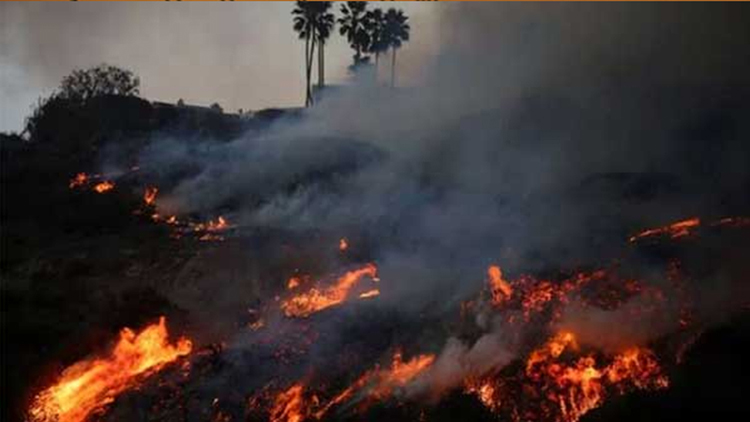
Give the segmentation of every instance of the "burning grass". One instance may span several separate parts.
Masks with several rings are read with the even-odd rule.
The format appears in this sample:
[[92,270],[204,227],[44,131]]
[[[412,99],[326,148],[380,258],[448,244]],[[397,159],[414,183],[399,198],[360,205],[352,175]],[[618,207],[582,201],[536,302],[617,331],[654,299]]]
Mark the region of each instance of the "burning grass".
[[[323,288],[313,287],[305,292],[295,295],[281,303],[281,307],[287,317],[307,317],[315,313],[340,304],[349,298],[350,292],[363,278],[368,277],[375,280],[377,273],[377,267],[373,264],[368,264],[358,269],[350,271],[339,277],[333,285]],[[379,294],[379,290],[375,289],[361,294],[360,298],[372,297]],[[289,286],[297,287],[298,283],[290,281]]]
[[[359,376],[330,376],[309,367],[311,376],[290,380],[282,369],[311,351],[313,343],[322,341],[316,320],[307,320],[309,316],[353,300],[377,298],[382,287],[367,286],[364,282],[377,282],[378,268],[372,262],[350,270],[328,284],[295,274],[285,283],[285,298],[274,305],[262,307],[254,321],[245,325],[252,335],[263,336],[273,350],[272,357],[279,361],[281,373],[260,390],[270,396],[266,401],[257,399],[259,391],[249,391],[248,410],[265,416],[259,419],[277,422],[298,422],[352,417],[366,418],[376,404],[401,403],[428,397],[439,398],[448,391],[458,389],[473,397],[500,421],[576,422],[611,398],[639,390],[660,390],[670,386],[667,367],[675,363],[671,349],[661,349],[650,341],[626,340],[616,350],[577,330],[577,326],[566,320],[567,312],[620,312],[637,321],[655,313],[663,313],[666,318],[679,318],[672,325],[676,331],[688,333],[691,327],[690,305],[678,262],[671,259],[663,269],[663,283],[652,283],[629,272],[626,277],[618,274],[623,262],[617,261],[605,268],[539,276],[523,274],[510,277],[498,264],[487,267],[484,289],[462,305],[461,319],[472,321],[491,320],[493,325],[482,332],[460,332],[455,334],[469,343],[457,358],[454,381],[443,381],[445,355],[433,349],[415,349],[420,352],[407,359],[397,350],[385,364],[382,353],[375,363],[355,359],[352,368]],[[171,345],[167,340],[166,323],[164,319],[138,333],[125,329],[109,357],[87,359],[65,370],[59,381],[38,395],[29,411],[32,422],[82,422],[105,409],[118,395],[139,385],[143,379],[191,351],[192,344],[184,338]],[[491,354],[473,356],[474,350],[499,326],[503,336],[513,341],[509,362],[489,363],[504,346],[489,342]],[[273,340],[280,319],[293,331],[305,331],[300,340],[290,339],[287,346]],[[195,232],[216,233],[231,227],[225,218],[194,226]],[[709,226],[734,227],[740,219],[723,219]],[[658,232],[664,240],[688,235],[665,230]],[[294,350],[294,357],[284,357],[283,346]],[[389,350],[415,346],[395,343]],[[154,205],[156,189],[149,203],[144,194],[144,204]],[[666,309],[667,304],[677,305],[679,313]],[[698,226],[687,225],[678,230],[692,230]]]
[[61,376],[54,384],[37,395],[29,411],[29,422],[82,422],[88,420],[90,415],[103,411],[121,392],[133,388],[145,378],[157,372],[166,365],[191,352],[192,342],[185,338],[180,338],[173,344],[169,343],[165,317],[161,317],[157,323],[148,326],[137,333],[127,327],[122,330],[117,343],[107,356],[88,358],[80,361],[64,370]]

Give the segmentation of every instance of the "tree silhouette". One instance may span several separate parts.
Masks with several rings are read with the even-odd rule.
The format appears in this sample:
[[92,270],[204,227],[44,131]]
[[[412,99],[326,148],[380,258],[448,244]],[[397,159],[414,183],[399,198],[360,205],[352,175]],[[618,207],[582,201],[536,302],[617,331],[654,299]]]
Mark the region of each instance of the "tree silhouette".
[[379,63],[379,55],[383,52],[387,50],[388,46],[384,41],[385,19],[384,15],[381,9],[375,9],[366,13],[366,18],[365,23],[370,40],[368,52],[375,55],[375,79],[377,80],[378,67]]
[[316,10],[314,25],[315,34],[315,38],[319,45],[318,68],[318,85],[320,89],[325,86],[324,46],[331,33],[335,25],[335,17],[330,11],[333,2],[321,1],[316,1],[313,6]]
[[312,105],[312,96],[310,84],[312,65],[312,57],[315,45],[313,41],[314,27],[314,10],[311,3],[303,1],[296,1],[296,7],[292,10],[293,20],[293,28],[299,35],[299,39],[305,39],[305,64],[306,86],[306,94],[305,107]]
[[54,115],[56,111],[68,111],[85,105],[90,100],[99,96],[108,95],[137,96],[139,92],[140,79],[128,70],[104,64],[87,69],[77,69],[63,78],[58,89],[47,98],[39,98],[30,115],[26,117],[23,134],[28,135],[30,139],[36,139],[40,128],[48,115]]
[[367,3],[363,1],[349,1],[341,7],[342,16],[338,19],[340,35],[345,36],[350,46],[355,52],[353,59],[353,69],[367,60],[363,58],[362,53],[368,51],[370,40],[370,35],[368,32],[368,26]]
[[[299,35],[299,39],[305,39],[305,45],[306,97],[305,106],[307,107],[313,104],[313,99],[311,87],[312,69],[313,61],[315,54],[315,48],[319,41],[322,43],[328,38],[335,22],[332,14],[328,11],[331,6],[330,2],[318,2],[296,1],[296,7],[292,10],[293,20],[293,28]],[[323,67],[322,54],[319,53],[319,82],[323,82],[323,72],[320,71]]]
[[402,43],[409,40],[409,35],[410,27],[407,22],[408,18],[402,11],[391,8],[386,13],[384,17],[383,42],[386,48],[390,48],[392,53],[391,74],[391,86],[395,88],[395,76],[396,54],[397,50],[402,46]]
[[94,97],[104,95],[114,95],[135,96],[139,94],[139,88],[140,80],[131,71],[119,68],[111,65],[102,64],[88,69],[76,69],[69,75],[63,78],[59,90],[56,95],[63,99],[84,102]]

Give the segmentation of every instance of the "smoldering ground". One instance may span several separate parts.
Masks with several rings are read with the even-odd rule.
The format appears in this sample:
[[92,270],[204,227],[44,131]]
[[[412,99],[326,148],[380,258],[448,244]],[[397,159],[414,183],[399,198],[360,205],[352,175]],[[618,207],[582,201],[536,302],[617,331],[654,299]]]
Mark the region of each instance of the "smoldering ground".
[[[278,121],[267,131],[247,135],[226,144],[169,139],[158,140],[141,153],[140,167],[172,183],[159,202],[169,213],[228,214],[241,233],[270,228],[302,238],[354,238],[362,260],[376,261],[382,281],[378,312],[394,312],[406,319],[427,313],[432,319],[455,311],[457,303],[481,289],[487,264],[498,263],[511,275],[603,265],[632,251],[625,239],[636,230],[696,215],[708,218],[747,214],[748,101],[750,88],[742,40],[748,38],[747,8],[709,5],[552,5],[445,5],[443,45],[439,57],[423,58],[424,77],[417,86],[392,90],[376,84],[364,73],[345,89],[328,95],[300,118]],[[444,346],[430,384],[454,387],[467,373],[507,364],[519,349],[502,323],[480,323],[485,334],[471,343],[426,334],[418,340],[436,352]],[[606,349],[616,349],[622,341],[645,343],[676,328],[665,320],[676,311],[641,315],[649,322],[637,325],[627,319],[628,306],[638,306],[636,299],[621,312],[581,310],[571,305],[561,325],[578,327],[587,339]],[[307,364],[323,361],[342,340],[340,319],[317,321],[329,342],[312,353]],[[726,310],[712,304],[700,315],[712,322],[739,308],[736,302]],[[346,263],[326,252],[314,253],[330,271],[345,268]],[[211,279],[212,289],[229,292],[244,281],[241,274],[226,283]],[[169,294],[180,306],[201,309],[201,300],[185,301],[183,292]],[[600,336],[603,328],[621,323],[622,335],[615,339]],[[712,286],[746,295],[747,290],[729,282]],[[222,320],[220,304],[205,320]],[[246,333],[237,340],[241,350],[250,348]],[[222,300],[240,303],[236,294]],[[637,260],[637,265],[648,267],[648,260]]]
[[[491,316],[477,319],[478,336],[453,336],[443,320],[456,313],[457,303],[483,288],[486,265],[497,262],[511,278],[521,274],[606,265],[610,260],[632,252],[626,237],[639,229],[697,215],[709,218],[747,213],[748,102],[747,65],[741,40],[747,39],[746,8],[736,6],[608,5],[483,5],[445,6],[443,49],[438,57],[421,59],[425,76],[417,86],[391,90],[364,79],[326,98],[298,119],[280,120],[265,132],[248,134],[228,143],[181,139],[157,139],[140,154],[140,168],[160,186],[159,207],[169,212],[210,216],[223,213],[237,226],[237,237],[189,264],[176,284],[158,287],[177,306],[190,312],[196,331],[226,333],[214,327],[236,326],[237,314],[249,307],[247,296],[260,296],[272,306],[285,278],[297,268],[320,276],[341,272],[356,262],[373,261],[379,265],[381,295],[377,301],[356,303],[299,324],[313,327],[318,336],[310,353],[295,361],[269,364],[272,348],[300,327],[282,318],[267,320],[271,348],[256,333],[243,329],[229,341],[228,365],[201,386],[208,401],[221,391],[249,391],[277,375],[285,381],[305,376],[312,365],[349,371],[352,367],[330,363],[330,356],[355,340],[348,354],[368,353],[366,363],[399,344],[413,353],[428,351],[438,354],[431,384],[451,388],[468,374],[501,367],[519,355],[514,332]],[[644,343],[675,328],[654,315],[654,322],[639,326],[622,314],[584,311],[571,307],[564,322],[575,325],[606,348],[619,345],[597,337],[603,327],[626,322],[629,339]],[[708,284],[715,274],[731,277],[710,267],[695,280],[701,294],[716,288],[725,292],[711,296],[706,321],[714,321],[736,309],[719,306],[733,292],[748,293],[734,283]],[[347,236],[357,259],[341,260],[332,241]],[[285,261],[289,243],[308,259]],[[258,231],[281,233],[278,240],[256,240]],[[633,259],[648,272],[653,261],[639,256]],[[257,288],[255,283],[276,284],[277,290]]]
[[164,199],[164,206],[176,212],[208,213],[227,208],[242,226],[283,228],[291,231],[318,230],[369,239],[384,274],[397,278],[408,271],[389,270],[389,265],[425,268],[429,273],[394,282],[395,289],[422,291],[418,279],[428,279],[424,287],[445,292],[462,285],[456,274],[477,274],[489,262],[500,262],[513,271],[583,263],[613,254],[602,235],[623,235],[635,229],[693,215],[718,215],[741,212],[747,205],[740,192],[747,186],[747,93],[747,58],[741,54],[744,8],[701,6],[677,8],[666,5],[556,5],[550,8],[524,5],[474,5],[453,7],[443,18],[449,37],[440,57],[421,63],[426,74],[420,86],[394,90],[363,82],[328,97],[298,120],[278,123],[266,133],[249,135],[227,144],[189,144],[176,139],[155,142],[143,153],[141,163],[145,169],[193,167],[191,176],[180,180]]

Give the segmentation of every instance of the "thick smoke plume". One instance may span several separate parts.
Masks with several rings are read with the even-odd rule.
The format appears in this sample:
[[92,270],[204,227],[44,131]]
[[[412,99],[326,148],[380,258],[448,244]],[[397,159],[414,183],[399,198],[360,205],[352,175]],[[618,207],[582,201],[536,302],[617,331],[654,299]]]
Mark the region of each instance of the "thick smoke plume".
[[[377,262],[382,283],[381,301],[403,310],[445,312],[482,286],[485,267],[497,262],[511,274],[597,265],[624,253],[628,232],[694,215],[717,216],[747,212],[747,165],[749,125],[746,117],[750,69],[743,54],[750,30],[746,24],[747,8],[724,5],[658,5],[563,4],[558,5],[478,4],[444,6],[442,54],[423,61],[424,77],[416,87],[391,90],[364,80],[331,94],[299,118],[282,119],[266,132],[249,134],[225,145],[172,139],[155,142],[140,158],[145,171],[167,168],[175,172],[160,177],[179,179],[162,204],[171,212],[205,214],[228,213],[241,229],[273,228],[299,234],[321,233],[355,238],[368,247],[367,258]],[[436,362],[431,385],[454,386],[472,372],[481,373],[512,361],[515,351],[502,324],[484,323],[485,335],[471,345],[451,338]],[[623,339],[642,344],[674,328],[659,315],[643,315],[650,323],[622,325],[624,334],[614,340],[600,334],[608,327],[627,322],[630,303],[619,313],[569,307],[560,325],[576,327],[588,341],[606,349],[617,349]]]

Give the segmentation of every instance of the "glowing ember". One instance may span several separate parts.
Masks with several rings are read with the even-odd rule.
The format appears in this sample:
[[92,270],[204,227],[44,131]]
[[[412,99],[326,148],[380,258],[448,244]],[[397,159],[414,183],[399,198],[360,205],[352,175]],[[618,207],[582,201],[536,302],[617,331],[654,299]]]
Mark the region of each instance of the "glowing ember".
[[474,394],[484,406],[491,410],[495,410],[499,408],[500,403],[496,398],[496,390],[492,383],[488,381],[486,381],[479,383],[468,382],[464,391],[469,394]]
[[380,292],[378,289],[373,289],[368,291],[367,291],[360,294],[359,297],[361,299],[369,298],[379,296]]
[[667,377],[661,373],[661,369],[654,354],[649,349],[636,348],[632,348],[617,356],[607,370],[607,376],[610,383],[616,384],[625,382],[633,384],[636,388],[645,389],[667,388],[669,384]]
[[346,238],[341,238],[339,241],[339,250],[342,251],[342,252],[347,250],[348,248],[348,242]]
[[512,293],[512,289],[509,283],[503,279],[502,271],[500,267],[492,264],[487,271],[489,288],[493,304],[500,305],[511,297]]
[[110,191],[114,189],[115,185],[113,182],[108,181],[104,181],[95,185],[93,189],[98,193],[104,193]]
[[571,332],[560,332],[549,340],[547,343],[540,348],[532,351],[527,360],[526,367],[526,371],[527,375],[534,375],[534,370],[539,364],[558,357],[569,347],[578,348],[575,337]]
[[158,191],[158,188],[154,187],[147,187],[144,193],[143,198],[145,205],[154,205]]
[[[498,387],[505,385],[503,374],[465,382],[464,391],[475,395],[487,408],[516,422],[531,420],[545,420],[563,422],[576,422],[589,411],[600,406],[609,395],[626,393],[635,389],[660,389],[668,386],[668,380],[663,374],[654,354],[649,349],[631,348],[610,358],[592,353],[580,355],[575,335],[570,332],[559,332],[538,348],[529,353],[522,373],[507,378],[516,388],[502,390],[504,405],[500,406]],[[599,357],[608,364],[599,363]]]
[[303,385],[298,383],[293,385],[288,389],[278,394],[274,401],[273,405],[271,409],[269,418],[270,422],[300,422],[304,420],[307,414],[307,407],[303,395],[304,390]]
[[287,285],[287,289],[291,290],[294,289],[299,286],[301,282],[299,278],[297,277],[292,277],[288,280]]
[[190,340],[181,337],[174,345],[169,343],[165,317],[161,317],[158,323],[147,326],[138,334],[127,328],[121,331],[119,340],[110,354],[104,358],[92,358],[83,360],[66,369],[56,383],[36,396],[29,413],[32,422],[83,422],[93,413],[101,410],[114,400],[117,395],[136,386],[143,377],[153,373],[182,356],[189,354],[192,348]]
[[393,357],[391,367],[389,370],[380,371],[379,376],[379,380],[370,395],[377,397],[384,397],[390,395],[393,389],[397,387],[402,387],[414,379],[425,370],[432,365],[436,357],[430,354],[418,355],[406,362],[402,361],[402,353],[396,352]]
[[82,172],[83,173],[78,173],[74,178],[70,180],[69,184],[69,188],[72,189],[85,184],[88,182],[89,178],[87,174]]
[[361,268],[348,272],[338,279],[335,284],[324,289],[312,288],[306,292],[297,295],[287,300],[282,302],[281,307],[286,315],[290,317],[306,317],[312,314],[344,302],[348,297],[351,289],[364,277],[368,277],[372,278],[376,277],[377,269],[374,264],[368,264]]
[[701,222],[699,218],[692,218],[681,221],[662,227],[646,230],[630,237],[628,241],[633,242],[646,237],[662,235],[667,235],[672,238],[677,238],[689,235],[691,230],[699,226]]
[[[361,376],[353,383],[316,412],[315,417],[320,420],[331,408],[354,399],[356,396],[365,397],[370,401],[384,400],[390,397],[396,389],[405,387],[431,366],[435,359],[434,355],[430,354],[418,355],[407,361],[403,361],[401,352],[396,352],[392,358],[391,367],[383,369],[377,366]],[[365,403],[359,407],[363,409],[368,405]]]

